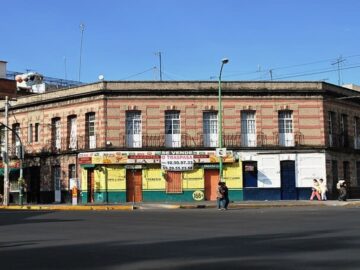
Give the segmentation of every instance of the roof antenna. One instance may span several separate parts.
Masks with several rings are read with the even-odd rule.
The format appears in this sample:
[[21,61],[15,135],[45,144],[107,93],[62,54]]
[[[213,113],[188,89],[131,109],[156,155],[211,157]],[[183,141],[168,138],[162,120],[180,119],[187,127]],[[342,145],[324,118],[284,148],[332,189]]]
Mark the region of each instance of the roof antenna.
[[340,55],[335,62],[334,62],[330,65],[337,65],[338,79],[338,85],[340,86],[342,84],[341,81],[341,73],[340,64],[346,60],[347,59],[343,59],[341,55]]
[[161,51],[157,52],[156,51],[155,55],[159,56],[159,78],[161,82],[162,80],[162,64]]
[[80,48],[80,52],[79,65],[79,69],[78,80],[80,83],[81,79],[81,70],[82,54],[82,49],[83,39],[83,35],[85,27],[85,24],[81,23],[80,26],[81,35]]

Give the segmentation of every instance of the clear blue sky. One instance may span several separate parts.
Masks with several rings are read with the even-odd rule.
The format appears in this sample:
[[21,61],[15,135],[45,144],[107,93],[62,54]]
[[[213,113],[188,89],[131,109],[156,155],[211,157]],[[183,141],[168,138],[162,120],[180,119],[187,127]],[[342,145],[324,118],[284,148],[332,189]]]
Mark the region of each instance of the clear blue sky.
[[[65,78],[65,66],[67,79],[78,80],[80,45],[80,22],[85,24],[83,40],[81,81],[93,82],[98,80],[98,75],[103,74],[106,80],[152,80],[160,78],[155,69],[136,76],[132,76],[158,65],[158,58],[154,53],[158,51],[162,52],[164,80],[209,80],[219,74],[220,60],[224,57],[229,57],[230,61],[223,70],[223,80],[270,80],[270,68],[274,79],[291,80],[326,80],[331,83],[338,83],[338,71],[325,72],[337,68],[332,64],[338,57],[343,56],[341,78],[343,83],[360,83],[360,1],[356,0],[187,0],[103,0],[99,1],[71,0],[0,0],[0,31],[1,35],[0,60],[8,61],[8,70],[19,71],[33,70],[51,77]],[[280,67],[308,64],[295,67],[281,68]],[[298,76],[309,73],[314,75]]]

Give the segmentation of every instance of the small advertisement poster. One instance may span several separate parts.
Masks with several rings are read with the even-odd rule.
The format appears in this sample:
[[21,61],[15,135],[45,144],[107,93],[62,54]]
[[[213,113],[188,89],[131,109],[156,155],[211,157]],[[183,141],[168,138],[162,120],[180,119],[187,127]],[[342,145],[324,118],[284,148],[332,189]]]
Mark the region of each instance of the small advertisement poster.
[[161,155],[161,167],[163,170],[170,171],[184,171],[193,170],[194,160],[194,159],[193,155]]

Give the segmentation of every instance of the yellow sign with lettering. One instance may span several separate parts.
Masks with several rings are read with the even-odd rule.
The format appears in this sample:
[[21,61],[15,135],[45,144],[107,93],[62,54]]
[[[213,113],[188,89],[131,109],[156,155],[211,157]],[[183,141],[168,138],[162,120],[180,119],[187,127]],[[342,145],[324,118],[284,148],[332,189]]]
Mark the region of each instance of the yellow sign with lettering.
[[163,171],[159,168],[151,168],[151,167],[143,170],[142,176],[143,178],[143,190],[165,190],[166,182],[164,177],[163,176]]
[[224,174],[224,179],[228,188],[242,188],[243,186],[242,171],[241,163],[236,163],[234,164],[228,164],[224,167],[223,176]]
[[183,189],[203,189],[204,187],[204,170],[201,168],[190,171],[186,171],[182,172],[183,185]]

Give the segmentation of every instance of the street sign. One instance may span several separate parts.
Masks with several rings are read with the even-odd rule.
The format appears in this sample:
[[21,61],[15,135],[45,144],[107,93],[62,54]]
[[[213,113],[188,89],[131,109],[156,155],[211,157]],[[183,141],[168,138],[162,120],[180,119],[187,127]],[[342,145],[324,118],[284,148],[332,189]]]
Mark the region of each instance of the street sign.
[[219,157],[226,157],[226,148],[216,148],[216,156]]

